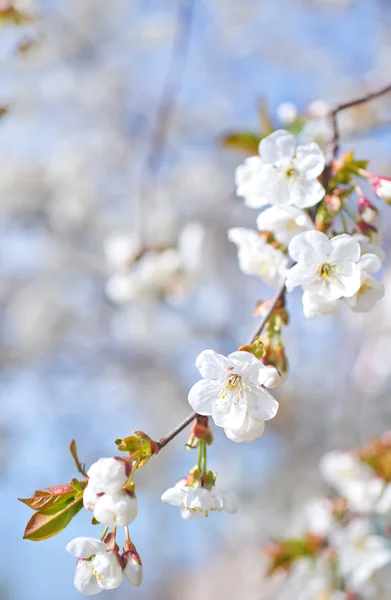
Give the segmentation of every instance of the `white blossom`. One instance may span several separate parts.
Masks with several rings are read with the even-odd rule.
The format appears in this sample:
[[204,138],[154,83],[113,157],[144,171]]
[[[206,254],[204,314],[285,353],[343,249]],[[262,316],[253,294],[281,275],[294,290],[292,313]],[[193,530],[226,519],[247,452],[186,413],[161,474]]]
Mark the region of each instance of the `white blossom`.
[[239,268],[246,274],[258,276],[271,285],[278,285],[284,280],[288,263],[288,258],[286,254],[270,245],[255,231],[243,228],[233,228],[228,231],[228,237],[238,248]]
[[348,586],[357,591],[373,576],[375,572],[391,562],[391,550],[389,541],[385,538],[378,535],[375,535],[368,520],[361,518],[356,518],[343,528],[338,529],[332,534],[331,539],[337,550],[337,554],[339,569],[342,575],[347,578]]
[[318,203],[324,196],[325,190],[317,178],[323,172],[325,164],[325,158],[318,145],[314,142],[309,144],[296,147],[295,136],[284,130],[278,130],[261,140],[259,147],[260,157],[252,157],[237,168],[235,177],[237,188],[237,194],[245,199],[245,203],[252,208],[258,208],[268,204],[292,204],[300,208],[310,207]]
[[126,271],[132,263],[140,250],[140,246],[136,239],[128,235],[119,233],[110,235],[105,241],[104,246],[104,250],[107,264],[110,269],[116,271]]
[[302,286],[304,291],[313,292],[328,301],[337,300],[338,298],[351,296],[357,292],[361,284],[361,269],[358,263],[360,256],[360,244],[356,239],[346,234],[339,235],[329,239],[325,234],[318,231],[309,231],[297,235],[289,244],[289,253],[292,259],[297,263],[288,271],[286,284],[288,291],[298,286]]
[[199,274],[204,236],[204,227],[198,223],[189,223],[180,231],[177,247],[157,248],[147,248],[142,252],[133,251],[132,240],[120,237],[108,240],[106,247],[107,261],[113,272],[106,283],[106,296],[116,304],[125,304],[132,301],[158,299],[163,297],[172,302],[179,302],[183,299],[194,284]]
[[74,578],[74,584],[78,591],[86,595],[93,595],[102,591],[116,588],[122,583],[123,577],[122,568],[116,553],[108,550],[105,543],[97,539],[86,537],[79,537],[70,541],[66,547],[67,551],[77,557],[78,561]]
[[128,467],[126,462],[120,458],[102,458],[92,465],[88,471],[88,482],[83,494],[83,502],[86,509],[92,511],[96,520],[108,526],[124,526],[129,524],[136,518],[138,510],[137,500],[133,492],[126,491],[123,488],[127,481],[128,477]]
[[190,405],[198,414],[211,416],[217,426],[224,427],[227,436],[231,438],[238,436],[238,431],[251,430],[251,440],[263,434],[263,422],[272,418],[276,415],[278,408],[278,403],[268,391],[263,387],[270,376],[270,370],[258,360],[253,354],[243,351],[235,352],[226,357],[211,350],[205,350],[197,357],[196,364],[203,378],[192,387],[188,397]]
[[269,208],[260,213],[257,219],[257,227],[259,231],[268,231],[272,232],[278,241],[287,246],[292,239],[299,233],[308,230],[314,229],[314,224],[307,212],[295,206],[287,205],[277,205]]
[[277,116],[280,122],[284,125],[290,125],[295,121],[298,116],[298,110],[295,104],[291,102],[283,102],[278,105],[276,109]]
[[362,253],[361,257],[358,263],[361,270],[361,284],[358,290],[353,296],[345,298],[345,301],[354,312],[367,312],[372,309],[376,302],[383,298],[385,291],[384,284],[378,281],[370,275],[380,270],[381,264],[377,248],[382,250],[373,244],[368,244],[372,250],[375,249],[376,253]]
[[138,513],[138,507],[137,500],[133,493],[132,493],[123,490],[115,494],[105,494],[97,500],[93,513],[96,520],[105,525],[112,527],[129,525],[130,523],[134,521]]
[[325,480],[337,490],[337,492],[347,500],[349,508],[354,512],[361,514],[386,514],[391,512],[391,485],[376,475],[376,474],[368,465],[364,464],[351,454],[347,452],[339,451],[332,451],[323,456],[320,463],[320,470]]
[[196,519],[208,516],[209,512],[218,511],[224,511],[233,514],[237,512],[238,508],[238,502],[234,493],[226,493],[213,486],[212,491],[202,487],[194,487],[186,485],[181,481],[175,486],[170,488],[162,495],[161,500],[166,503],[180,507],[181,515],[183,519]]
[[387,203],[391,203],[391,178],[385,177],[374,177],[372,180],[375,192],[379,198],[383,200]]

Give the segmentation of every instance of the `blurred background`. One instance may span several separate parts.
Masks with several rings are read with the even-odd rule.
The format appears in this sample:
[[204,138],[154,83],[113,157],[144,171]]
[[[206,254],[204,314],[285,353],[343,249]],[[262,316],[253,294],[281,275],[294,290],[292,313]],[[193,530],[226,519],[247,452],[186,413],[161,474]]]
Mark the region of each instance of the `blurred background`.
[[[65,551],[66,542],[78,535],[97,535],[85,510],[61,534],[40,544],[21,540],[30,509],[15,500],[45,486],[68,482],[76,474],[67,446],[73,437],[77,439],[81,459],[89,465],[100,457],[116,454],[113,440],[141,429],[158,439],[189,413],[187,390],[199,378],[194,359],[206,347],[228,354],[246,341],[256,322],[251,315],[256,302],[273,294],[256,279],[240,273],[234,248],[227,240],[227,228],[237,225],[255,227],[257,212],[246,207],[234,194],[234,170],[244,156],[222,147],[218,139],[232,130],[259,130],[259,102],[262,98],[278,127],[282,102],[294,102],[301,114],[313,114],[301,136],[324,135],[324,124],[313,101],[340,102],[387,82],[391,57],[391,4],[383,0],[30,0],[13,5],[34,18],[28,23],[1,23],[0,140],[0,263],[1,394],[0,433],[1,523],[0,600],[72,600],[80,597],[72,583],[75,559]],[[321,489],[317,463],[324,450],[358,445],[386,429],[391,421],[390,390],[391,314],[388,295],[369,315],[342,314],[309,321],[302,314],[300,292],[288,296],[291,326],[284,332],[291,373],[277,393],[281,408],[262,438],[250,444],[235,445],[218,429],[208,457],[221,487],[237,490],[242,508],[236,516],[220,513],[199,521],[182,522],[178,510],[160,502],[160,495],[191,469],[197,457],[184,449],[185,432],[137,475],[139,515],[130,530],[144,564],[145,582],[140,589],[123,586],[100,597],[116,599],[132,597],[173,599],[208,597],[249,600],[262,597],[261,546],[267,539],[285,532],[288,516],[303,499]],[[187,222],[195,223],[202,232],[197,265],[176,298],[138,297],[118,305],[107,297],[107,281],[111,274],[105,253],[106,241],[123,234],[136,238],[143,247],[174,247]],[[356,148],[358,158],[371,159],[373,172],[391,176],[391,96],[345,114],[341,121],[344,149]],[[388,207],[380,207],[385,250],[389,247],[391,231]],[[385,276],[391,294],[391,272]]]

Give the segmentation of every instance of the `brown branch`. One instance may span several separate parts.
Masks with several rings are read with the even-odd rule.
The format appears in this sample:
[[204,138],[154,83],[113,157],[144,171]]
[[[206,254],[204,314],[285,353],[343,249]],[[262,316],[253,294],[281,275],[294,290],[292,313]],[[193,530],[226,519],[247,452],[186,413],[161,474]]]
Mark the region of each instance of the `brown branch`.
[[178,10],[175,36],[168,68],[161,96],[159,100],[144,162],[141,168],[140,184],[142,197],[144,195],[143,189],[152,175],[157,173],[163,161],[165,148],[169,131],[170,122],[176,106],[177,99],[181,86],[187,60],[194,10],[195,0],[178,0]]
[[[338,153],[340,144],[340,136],[337,118],[338,113],[342,111],[377,98],[391,91],[391,84],[383,87],[378,90],[344,103],[337,104],[330,110],[328,115],[330,122],[331,135],[329,143],[328,157],[326,162],[326,166],[322,178],[322,183],[327,191],[332,173],[332,164]],[[285,280],[270,301],[267,311],[258,325],[249,342],[250,346],[262,332],[270,318],[279,301],[284,297],[285,291]],[[165,446],[188,426],[197,415],[197,413],[193,412],[168,434],[160,439],[157,443],[158,447],[158,451]]]
[[328,116],[329,118],[332,135],[329,144],[328,159],[326,169],[330,166],[331,162],[335,159],[339,151],[340,145],[340,134],[338,125],[337,114],[345,110],[373,100],[391,92],[391,84],[388,84],[374,91],[346,102],[335,105],[329,112]]

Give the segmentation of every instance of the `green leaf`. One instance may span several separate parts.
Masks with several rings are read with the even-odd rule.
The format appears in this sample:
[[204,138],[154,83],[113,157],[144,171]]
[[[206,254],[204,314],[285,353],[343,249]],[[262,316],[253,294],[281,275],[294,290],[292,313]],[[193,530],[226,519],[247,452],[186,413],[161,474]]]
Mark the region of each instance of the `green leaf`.
[[28,539],[34,541],[41,541],[49,538],[57,534],[62,531],[76,514],[80,511],[83,506],[83,502],[82,499],[77,499],[56,514],[42,514],[42,512],[38,512],[33,515],[27,525],[24,534],[23,539]]
[[142,468],[152,456],[152,440],[142,432],[137,431],[134,436],[129,436],[125,438],[115,440],[119,450],[125,452],[129,452],[131,459],[137,462],[137,467]]
[[220,144],[225,148],[242,151],[250,155],[258,153],[258,145],[262,138],[262,136],[249,131],[240,131],[238,132],[232,132],[225,135],[220,138]]
[[37,490],[32,498],[19,498],[20,501],[28,506],[33,510],[39,511],[43,514],[54,514],[60,511],[73,501],[75,496],[75,490],[72,484],[66,484],[62,486],[57,486],[44,490]]

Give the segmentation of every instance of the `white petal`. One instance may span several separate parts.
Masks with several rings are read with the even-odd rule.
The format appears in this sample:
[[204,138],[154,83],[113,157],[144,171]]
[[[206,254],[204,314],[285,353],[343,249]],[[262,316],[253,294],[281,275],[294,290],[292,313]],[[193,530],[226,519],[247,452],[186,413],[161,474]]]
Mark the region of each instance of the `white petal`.
[[101,541],[91,537],[77,537],[70,541],[66,546],[66,550],[75,556],[79,558],[89,558],[98,552],[105,552],[106,548],[105,544]]
[[295,136],[284,130],[278,130],[261,140],[259,147],[259,153],[263,163],[273,163],[286,158],[292,158],[295,152],[296,144]]
[[143,578],[143,569],[142,565],[138,563],[135,559],[130,556],[129,555],[125,569],[125,575],[128,580],[133,586],[138,587],[141,585]]
[[97,492],[110,493],[115,493],[121,490],[121,489],[126,482],[128,477],[126,464],[122,459],[110,457],[111,458],[102,458],[92,465],[88,471],[89,481],[88,485],[92,485],[94,490]]
[[255,231],[247,228],[235,227],[237,228],[232,228],[228,230],[228,239],[239,247],[243,246],[251,247],[260,239],[259,234]]
[[344,298],[345,301],[354,312],[367,312],[371,310],[375,304],[377,302],[383,298],[385,294],[385,288],[383,283],[379,282],[371,276],[366,277],[357,293],[350,297]]
[[226,357],[212,350],[205,350],[197,356],[195,365],[199,370],[203,378],[208,379],[218,379],[224,376],[228,368],[228,361]]
[[167,503],[174,506],[181,506],[183,502],[186,492],[183,487],[175,486],[170,488],[163,493],[161,497],[162,502]]
[[[278,387],[281,383],[283,379],[280,373],[275,367],[271,365],[266,365],[266,372],[262,376],[263,380],[257,380],[260,384],[269,389]],[[266,374],[266,379],[263,378]]]
[[246,442],[252,441],[258,438],[263,434],[265,427],[264,421],[259,421],[256,419],[254,419],[248,412],[244,421],[241,427],[235,428],[225,428],[225,432],[228,438],[233,441],[237,443]]
[[230,398],[227,396],[227,402],[225,403],[220,401],[218,404],[214,404],[212,408],[212,419],[217,426],[227,428],[241,427],[246,415],[246,406],[240,402]]
[[203,518],[205,515],[205,513],[200,511],[196,511],[190,510],[186,508],[181,508],[180,513],[181,513],[181,517],[186,520],[193,520]]
[[85,595],[93,595],[101,592],[102,590],[98,583],[96,578],[93,572],[91,562],[87,561],[79,561],[76,568],[74,579],[74,584],[77,590],[81,593]]
[[337,263],[343,263],[349,261],[357,262],[360,257],[361,251],[359,242],[351,236],[347,234],[342,234],[331,238],[330,242],[332,250],[331,251],[331,255]]
[[255,384],[259,383],[259,379],[260,371],[264,369],[264,365],[252,353],[245,351],[238,351],[231,353],[228,357],[229,365],[232,366],[232,373],[238,374],[242,376],[244,380]]
[[304,315],[308,318],[313,318],[319,314],[323,314],[323,315],[332,313],[336,311],[339,305],[340,301],[338,300],[327,301],[322,297],[312,292],[305,291],[302,296],[303,308]]
[[362,270],[369,274],[374,273],[381,269],[382,263],[380,258],[376,254],[366,253],[361,256],[358,264]]
[[289,245],[289,253],[292,259],[298,262],[301,261],[312,264],[317,263],[327,257],[330,251],[330,240],[324,233],[317,231],[308,231],[299,234],[293,238]]
[[289,197],[289,203],[294,205],[302,209],[314,206],[316,204],[321,201],[325,194],[325,189],[319,181],[315,179],[310,181],[303,177],[300,177],[295,180],[292,180]]
[[190,405],[198,414],[207,416],[212,414],[212,409],[218,397],[219,391],[215,381],[207,379],[203,379],[194,384],[190,390],[188,396],[188,400]]
[[317,277],[317,265],[309,265],[302,262],[299,262],[287,271],[286,280],[286,287],[289,292],[296,287],[300,286],[304,286],[314,281]]
[[319,176],[323,171],[325,167],[325,156],[317,144],[313,142],[305,145],[299,145],[296,152],[295,163],[302,174],[304,174],[307,179],[313,179]]
[[248,413],[254,418],[260,421],[266,421],[274,418],[277,413],[279,407],[279,403],[275,399],[265,388],[259,388],[254,386],[251,393],[249,393],[247,398],[248,406]]
[[123,577],[122,569],[116,555],[112,552],[107,552],[97,555],[93,560],[93,564],[95,571],[97,574],[98,585],[102,588],[108,590],[117,588],[122,583]]
[[137,499],[135,499],[124,491],[114,495],[106,494],[99,499],[94,510],[94,517],[101,523],[110,527],[120,526],[119,527],[128,525],[136,518],[138,511]]
[[237,497],[235,493],[229,492],[231,493],[227,493],[217,488],[213,488],[212,493],[214,494],[221,509],[230,514],[235,514],[239,507],[239,502]]

